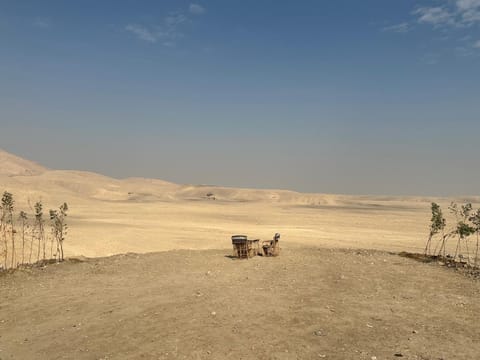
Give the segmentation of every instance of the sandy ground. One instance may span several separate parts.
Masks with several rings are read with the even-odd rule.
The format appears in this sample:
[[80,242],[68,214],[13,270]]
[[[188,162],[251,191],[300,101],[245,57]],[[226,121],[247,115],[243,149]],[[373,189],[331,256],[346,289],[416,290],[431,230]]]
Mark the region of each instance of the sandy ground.
[[71,255],[100,256],[126,252],[141,252],[180,249],[212,249],[231,248],[230,235],[235,234],[246,234],[255,238],[269,239],[278,231],[288,246],[366,247],[380,249],[403,250],[407,249],[418,250],[423,246],[429,214],[428,204],[421,204],[414,207],[407,204],[395,207],[389,204],[379,205],[366,205],[359,209],[354,205],[311,207],[293,204],[275,204],[259,202],[191,201],[182,200],[175,202],[145,203],[139,204],[133,203],[100,204],[94,211],[81,207],[72,207],[70,222],[70,236],[67,248]]
[[[167,183],[150,183],[147,179],[131,180],[118,180],[100,177],[94,174],[70,172],[49,172],[39,176],[0,177],[0,186],[14,194],[17,209],[32,213],[29,207],[41,198],[47,211],[67,201],[70,208],[68,222],[70,228],[65,245],[66,255],[105,256],[128,252],[147,252],[180,249],[214,249],[229,248],[231,234],[246,234],[255,238],[270,239],[278,231],[289,247],[319,246],[337,248],[368,248],[386,250],[421,250],[427,235],[430,216],[430,201],[439,201],[446,207],[450,199],[406,198],[304,194],[271,190],[232,189],[215,187],[171,185]],[[216,194],[216,200],[208,200],[205,195],[210,192]],[[106,194],[106,190],[115,185],[116,190]]]
[[[269,239],[277,232],[281,233],[287,247],[317,246],[335,248],[364,248],[400,251],[420,251],[423,247],[428,231],[431,201],[440,202],[446,208],[452,199],[440,199],[420,197],[370,196],[354,196],[323,194],[306,194],[283,190],[240,189],[210,186],[179,185],[159,180],[136,178],[120,180],[88,172],[48,170],[39,165],[0,150],[0,191],[10,191],[15,195],[17,211],[23,210],[32,213],[31,207],[38,200],[43,200],[45,212],[67,201],[70,207],[68,222],[70,228],[65,245],[66,255],[105,256],[129,252],[141,253],[179,249],[226,249],[230,247],[230,235],[235,234],[246,234],[254,238]],[[479,207],[480,198],[454,199],[461,201],[472,201]],[[212,194],[215,200],[208,199],[207,194]]]
[[[209,186],[179,185],[152,179],[114,179],[86,172],[49,170],[0,150],[0,190],[14,193],[16,210],[29,210],[34,202],[41,199],[46,210],[65,202],[69,204],[69,233],[65,242],[66,256],[96,257],[82,262],[71,262],[0,275],[0,359],[361,359],[374,360],[399,358],[416,359],[479,359],[480,325],[476,319],[480,309],[478,301],[480,283],[433,264],[424,264],[385,252],[422,251],[428,230],[431,200],[440,202],[445,208],[452,199],[304,194],[281,190],[238,189]],[[253,238],[270,239],[275,232],[281,232],[282,255],[277,258],[256,258],[246,261],[229,259],[232,234],[246,234]],[[480,204],[479,198],[458,199]],[[139,254],[116,255],[130,252]]]
[[41,269],[20,271],[12,275],[0,277],[2,296],[0,302],[0,359],[296,359],[392,359],[396,358],[415,359],[477,359],[480,352],[480,326],[478,322],[480,283],[438,265],[421,263],[384,252],[318,249],[285,250],[279,258],[256,258],[249,260],[231,260],[228,252],[217,250],[195,251],[177,251],[140,255],[130,254],[51,266]]

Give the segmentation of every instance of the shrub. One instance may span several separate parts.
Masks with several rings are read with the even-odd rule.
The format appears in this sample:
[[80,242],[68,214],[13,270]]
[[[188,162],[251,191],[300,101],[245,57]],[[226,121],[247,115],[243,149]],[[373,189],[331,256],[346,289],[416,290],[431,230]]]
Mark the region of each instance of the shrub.
[[[20,211],[17,216],[14,212],[14,199],[12,194],[8,192],[4,192],[1,200],[0,217],[0,231],[1,237],[0,246],[2,250],[0,254],[0,269],[6,270],[10,268],[15,268],[21,265],[32,264],[36,263],[41,264],[51,259],[55,259],[58,261],[64,261],[64,251],[63,244],[67,234],[67,229],[66,218],[68,209],[68,205],[65,203],[60,206],[58,210],[50,210],[50,223],[52,230],[50,235],[45,233],[45,225],[46,221],[43,212],[43,205],[41,201],[36,202],[33,209],[35,215],[31,217],[24,211]],[[20,232],[19,239],[21,239],[21,247],[17,248],[15,240],[17,223]],[[50,240],[50,254],[47,254],[47,244]],[[53,247],[56,242],[56,251],[54,254]]]

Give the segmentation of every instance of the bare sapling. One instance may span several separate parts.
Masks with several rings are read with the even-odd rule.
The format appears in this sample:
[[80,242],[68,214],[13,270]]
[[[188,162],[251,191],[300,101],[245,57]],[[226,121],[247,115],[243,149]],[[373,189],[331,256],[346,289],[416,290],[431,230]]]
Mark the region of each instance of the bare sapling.
[[[51,248],[52,258],[55,258],[59,263],[60,259],[59,257],[60,255],[60,246],[58,240],[58,232],[56,224],[57,223],[58,211],[56,210],[52,210],[52,208],[49,212],[49,216],[51,221]],[[56,251],[57,252],[53,253],[53,246],[54,242],[56,245]]]
[[476,234],[476,243],[474,259],[474,266],[477,267],[478,265],[479,242],[480,228],[480,209],[478,209],[475,213],[471,215],[469,219],[472,224]]
[[30,236],[30,245],[29,249],[30,249],[29,253],[29,257],[28,262],[30,265],[32,262],[33,250],[35,238],[35,225],[34,225],[31,231]]
[[10,237],[12,246],[11,267],[13,268],[15,264],[15,232],[13,220],[14,202],[12,194],[8,192],[4,192],[2,199],[2,221],[4,242],[5,250],[5,269],[9,268],[8,267],[8,237]]
[[[38,201],[34,206],[34,219],[30,224],[29,217],[26,212],[20,211],[17,215],[14,211],[14,206],[15,202],[12,194],[6,191],[1,196],[0,209],[0,270],[14,269],[27,264],[41,264],[50,259],[56,258],[59,262],[64,260],[64,254],[63,243],[66,237],[68,228],[66,221],[68,206],[65,202],[60,206],[58,210],[50,210],[50,218],[52,226],[52,236],[45,235],[45,222],[42,202]],[[50,255],[48,253],[48,241],[50,241]],[[54,244],[56,244],[56,252],[54,252]]]
[[38,246],[37,249],[37,262],[41,261],[40,260],[41,249],[42,241],[44,241],[44,229],[43,210],[43,206],[41,202],[42,201],[40,201],[36,203],[34,207],[35,211],[35,218],[34,233],[35,233]]
[[22,247],[22,259],[21,263],[22,265],[25,264],[25,233],[27,225],[28,218],[26,213],[23,211],[21,211],[19,215],[19,219],[21,222],[21,227]]
[[[58,254],[58,251],[54,252],[54,243],[56,243],[55,231],[54,226],[51,226],[50,246],[50,258],[55,260]],[[52,220],[52,211],[54,211],[55,210],[50,210],[50,220]]]
[[6,227],[5,223],[6,219],[6,215],[2,205],[1,209],[0,224],[0,229],[2,240],[3,247],[2,251],[2,255],[4,258],[4,265],[3,267],[6,271],[7,267],[7,256],[8,252],[7,243]]

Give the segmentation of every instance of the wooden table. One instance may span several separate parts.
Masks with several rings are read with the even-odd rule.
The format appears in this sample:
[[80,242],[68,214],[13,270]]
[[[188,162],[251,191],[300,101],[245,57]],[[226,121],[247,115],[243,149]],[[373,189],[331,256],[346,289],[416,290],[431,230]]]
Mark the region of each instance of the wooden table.
[[234,241],[232,240],[234,255],[239,258],[249,258],[258,255],[260,248],[260,239],[250,239],[244,238],[246,239],[238,239]]

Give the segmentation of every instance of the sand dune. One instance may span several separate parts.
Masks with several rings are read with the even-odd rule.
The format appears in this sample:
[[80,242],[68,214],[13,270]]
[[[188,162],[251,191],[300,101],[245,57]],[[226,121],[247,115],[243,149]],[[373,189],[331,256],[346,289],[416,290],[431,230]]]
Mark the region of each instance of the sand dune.
[[[27,209],[40,198],[48,209],[66,201],[71,206],[68,219],[69,231],[65,244],[66,256],[85,255],[94,259],[74,259],[44,268],[22,269],[0,279],[4,294],[0,317],[0,357],[28,359],[117,359],[157,358],[162,359],[303,359],[320,358],[337,359],[356,358],[363,359],[404,357],[413,359],[442,358],[474,359],[479,350],[478,343],[477,307],[478,284],[451,271],[394,255],[391,251],[422,251],[427,233],[432,199],[446,205],[452,199],[433,199],[424,197],[358,196],[323,194],[305,194],[283,190],[240,189],[214,186],[181,185],[153,179],[133,178],[120,180],[89,172],[52,170],[3,152],[0,158],[0,189],[14,192],[17,210]],[[243,233],[256,238],[269,239],[276,232],[281,232],[281,257],[236,261],[229,258],[232,234]],[[390,251],[348,250],[331,248],[370,248]],[[139,255],[127,252],[154,253]],[[106,259],[101,256],[120,254]]]
[[[422,248],[428,226],[430,201],[436,201],[446,205],[452,199],[434,199],[426,197],[356,196],[325,194],[308,194],[285,190],[244,189],[201,185],[181,185],[160,180],[139,178],[116,179],[90,172],[66,170],[50,170],[35,163],[1,151],[0,156],[0,191],[11,191],[15,196],[17,209],[28,210],[35,201],[42,200],[46,208],[54,208],[66,201],[70,206],[70,231],[66,245],[67,255],[101,256],[127,252],[145,252],[178,249],[206,249],[230,247],[229,236],[234,233],[245,233],[254,237],[269,238],[276,232],[282,233],[285,246],[365,247],[386,250],[418,250]],[[478,202],[478,198],[468,199]]]
[[24,159],[9,153],[1,149],[0,150],[0,175],[9,176],[34,175],[38,175],[48,170],[44,167],[31,161]]

